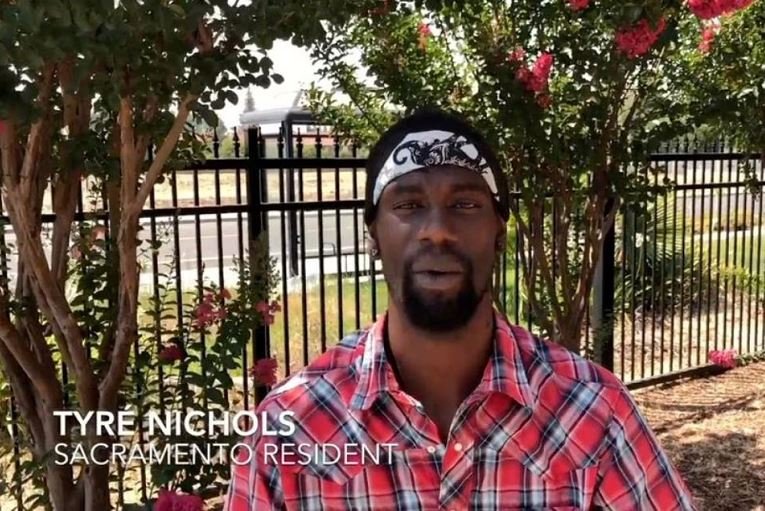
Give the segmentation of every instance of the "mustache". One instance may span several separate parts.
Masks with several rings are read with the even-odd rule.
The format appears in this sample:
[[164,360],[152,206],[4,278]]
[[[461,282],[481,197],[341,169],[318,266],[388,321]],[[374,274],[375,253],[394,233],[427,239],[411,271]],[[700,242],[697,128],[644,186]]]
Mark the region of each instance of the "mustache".
[[431,245],[423,247],[406,259],[405,266],[407,273],[412,273],[417,262],[423,259],[429,260],[440,263],[457,263],[466,273],[472,270],[472,264],[469,258],[460,252],[451,247],[435,247]]

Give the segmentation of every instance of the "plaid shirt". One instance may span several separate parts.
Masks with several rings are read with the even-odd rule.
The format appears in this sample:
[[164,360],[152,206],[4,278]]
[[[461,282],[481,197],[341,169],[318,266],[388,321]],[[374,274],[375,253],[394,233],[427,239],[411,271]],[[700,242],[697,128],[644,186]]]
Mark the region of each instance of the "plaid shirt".
[[[244,440],[252,448],[250,464],[233,464],[225,511],[298,510],[388,510],[545,509],[695,510],[689,491],[663,451],[625,387],[613,374],[557,345],[543,341],[518,326],[510,325],[501,313],[495,312],[496,331],[493,351],[480,384],[455,412],[447,443],[442,445],[435,425],[424,412],[422,405],[400,389],[386,357],[383,342],[384,314],[371,328],[348,336],[301,371],[275,388],[257,408],[277,429],[279,412],[294,411],[295,432],[286,438],[255,435]],[[283,442],[306,446],[355,444],[374,450],[376,444],[396,444],[377,464],[344,458],[337,463],[322,463],[319,456],[293,458],[294,448],[276,459],[265,456],[266,444],[288,445]]]

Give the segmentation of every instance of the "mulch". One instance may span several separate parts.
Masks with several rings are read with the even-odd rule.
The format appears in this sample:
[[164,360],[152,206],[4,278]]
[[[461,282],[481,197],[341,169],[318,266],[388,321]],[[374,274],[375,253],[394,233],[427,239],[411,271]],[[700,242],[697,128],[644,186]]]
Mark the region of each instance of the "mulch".
[[730,370],[722,374],[705,378],[682,381],[674,384],[650,388],[634,392],[635,398],[667,453],[686,481],[700,510],[738,511],[749,510],[765,511],[765,361]]

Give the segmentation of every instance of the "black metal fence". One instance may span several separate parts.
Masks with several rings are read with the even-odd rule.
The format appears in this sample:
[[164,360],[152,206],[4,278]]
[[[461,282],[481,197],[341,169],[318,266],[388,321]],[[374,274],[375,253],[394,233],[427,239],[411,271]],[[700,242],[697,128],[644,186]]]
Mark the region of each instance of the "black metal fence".
[[[283,130],[271,137],[251,128],[245,145],[236,131],[226,142],[213,137],[210,160],[173,172],[153,190],[141,219],[144,239],[165,240],[158,250],[144,256],[141,295],[157,294],[164,266],[171,260],[178,261],[171,275],[176,289],[203,292],[199,284],[205,279],[225,288],[234,284],[233,257],[243,258],[251,240],[265,233],[280,276],[281,309],[273,326],[258,331],[243,356],[237,376],[247,408],[253,395],[246,369],[253,360],[273,355],[280,363],[280,377],[294,373],[349,332],[371,323],[386,309],[387,295],[379,261],[372,261],[366,251],[366,230],[362,219],[365,151],[319,131],[285,137]],[[602,362],[633,388],[708,369],[707,351],[733,347],[742,354],[765,350],[763,331],[765,261],[762,256],[762,202],[748,191],[741,165],[746,163],[762,185],[762,167],[758,156],[738,153],[723,144],[703,145],[690,138],[671,145],[652,157],[653,164],[664,169],[653,178],[658,185],[666,176],[676,184],[666,193],[655,196],[636,213],[626,204],[615,225],[611,243],[607,243],[600,293],[591,317],[612,316],[613,328],[599,337],[598,353],[606,355]],[[501,275],[501,303],[510,320],[538,331],[524,305],[517,230],[511,229]],[[84,183],[77,219],[82,220],[105,205],[97,200],[88,201],[88,183]],[[587,327],[585,346],[593,346],[593,334]],[[227,142],[231,157],[220,157],[223,144]],[[3,242],[12,243],[13,234],[6,228]],[[6,265],[14,269],[16,261],[12,253]]]

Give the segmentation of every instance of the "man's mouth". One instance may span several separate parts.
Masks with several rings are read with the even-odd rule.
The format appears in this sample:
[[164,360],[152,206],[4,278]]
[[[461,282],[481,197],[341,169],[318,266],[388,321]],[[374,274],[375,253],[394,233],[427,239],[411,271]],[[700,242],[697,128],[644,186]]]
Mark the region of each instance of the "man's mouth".
[[414,279],[420,287],[436,290],[447,290],[458,287],[461,283],[463,279],[463,272],[459,271],[426,270],[414,272]]

